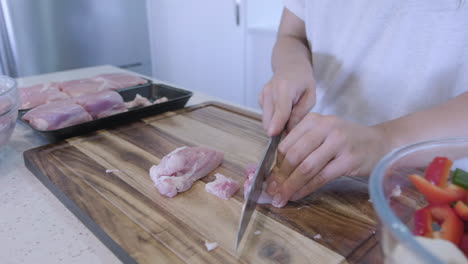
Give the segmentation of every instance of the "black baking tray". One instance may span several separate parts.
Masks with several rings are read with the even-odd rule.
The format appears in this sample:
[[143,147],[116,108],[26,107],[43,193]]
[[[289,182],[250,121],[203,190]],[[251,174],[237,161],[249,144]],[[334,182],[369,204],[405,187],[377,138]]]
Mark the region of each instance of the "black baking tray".
[[192,92],[178,88],[162,84],[151,83],[151,85],[144,85],[126,88],[116,91],[122,96],[124,101],[127,102],[133,100],[137,94],[147,98],[152,102],[157,99],[164,97],[168,98],[167,102],[152,105],[144,107],[133,108],[125,112],[83,123],[55,130],[44,131],[38,130],[30,126],[28,122],[22,120],[22,116],[30,110],[23,110],[19,112],[19,118],[32,129],[42,134],[48,138],[54,141],[80,135],[101,129],[115,126],[134,121],[146,117],[163,113],[169,111],[177,110],[184,107],[193,94]]

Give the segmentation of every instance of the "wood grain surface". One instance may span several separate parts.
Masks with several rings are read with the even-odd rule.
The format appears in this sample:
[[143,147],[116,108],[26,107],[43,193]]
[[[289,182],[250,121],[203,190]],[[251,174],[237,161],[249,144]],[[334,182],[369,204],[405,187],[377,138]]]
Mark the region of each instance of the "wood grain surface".
[[[242,190],[226,201],[207,193],[204,188],[205,184],[213,180],[216,172],[243,182],[244,169],[248,163],[258,163],[267,142],[258,115],[217,103],[207,103],[144,119],[120,127],[103,130],[25,152],[25,162],[29,169],[55,194],[112,250],[125,262],[150,263],[365,263],[380,261],[380,252],[375,233],[378,224],[369,199],[366,181],[357,178],[343,177],[327,185],[317,192],[297,202],[291,202],[284,208],[280,209],[267,205],[259,205],[238,252],[234,251],[234,242],[243,201]],[[172,198],[166,198],[160,195],[154,187],[148,173],[150,167],[160,161],[162,157],[178,147],[198,145],[213,147],[225,153],[225,158],[221,166],[201,180],[196,182],[191,189]],[[204,244],[205,240],[219,242],[219,247],[212,251],[207,251]],[[106,169],[119,170],[111,173],[106,173]],[[261,231],[257,236],[253,231]]]

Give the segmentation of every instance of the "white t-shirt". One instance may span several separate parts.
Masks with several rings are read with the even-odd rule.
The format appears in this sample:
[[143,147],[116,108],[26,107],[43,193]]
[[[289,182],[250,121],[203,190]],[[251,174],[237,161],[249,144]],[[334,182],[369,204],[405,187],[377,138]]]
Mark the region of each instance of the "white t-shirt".
[[445,101],[468,90],[468,3],[463,0],[331,0],[284,0],[285,6],[305,22],[307,36],[311,49],[314,74],[317,85],[317,103],[312,111],[327,114],[337,115],[348,120],[370,125],[393,119],[412,112],[430,107]]

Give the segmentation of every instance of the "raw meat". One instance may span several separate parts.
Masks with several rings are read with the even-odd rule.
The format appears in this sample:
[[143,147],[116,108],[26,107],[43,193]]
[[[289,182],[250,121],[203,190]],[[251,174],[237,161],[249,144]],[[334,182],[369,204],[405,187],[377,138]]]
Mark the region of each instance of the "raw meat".
[[135,97],[135,99],[131,101],[125,103],[125,106],[128,108],[143,107],[148,106],[152,104],[147,98],[142,96],[139,94],[138,93]]
[[221,164],[224,156],[223,153],[206,147],[182,147],[176,149],[164,157],[161,161],[159,165],[155,165],[150,168],[149,174],[159,192],[163,195],[170,197],[177,195],[177,193],[187,191],[195,181],[205,176]]
[[45,104],[49,102],[61,100],[70,98],[66,93],[59,91],[59,83],[45,83],[26,87],[20,87],[18,90],[20,101],[20,105],[19,109],[21,110],[33,108],[40,105]]
[[11,98],[7,97],[2,97],[4,98],[0,98],[0,148],[9,140],[14,129],[18,113],[18,112],[15,108]]
[[230,178],[228,178],[221,174],[217,173],[216,175],[215,173],[216,179],[216,180],[206,184],[205,189],[207,192],[217,196],[222,199],[227,200],[235,193],[237,192],[240,186],[239,182]]
[[[244,199],[248,198],[247,197],[247,192],[255,173],[258,166],[254,164],[251,164],[246,167],[245,173],[246,179],[244,183]],[[262,191],[258,199],[257,203],[260,204],[271,204],[273,197],[269,195],[266,191],[267,185],[265,181],[262,186]]]
[[96,93],[102,91],[111,90],[115,90],[118,88],[110,82],[104,79],[99,79],[91,78],[89,79],[84,79],[67,81],[60,83],[60,89],[67,94],[72,97],[78,97],[89,94]]
[[107,90],[115,90],[129,87],[141,84],[148,82],[147,81],[137,76],[132,75],[123,73],[111,73],[109,74],[103,74],[90,78],[75,80],[68,81],[60,83],[60,89],[65,92],[72,97],[78,97],[87,94],[94,93]]
[[102,80],[108,82],[116,89],[118,89],[125,88],[142,84],[146,83],[147,81],[142,78],[139,77],[134,75],[122,73],[110,73],[108,74],[102,74],[95,77],[93,79],[98,81]]
[[2,115],[8,112],[12,109],[13,104],[11,99],[7,97],[2,97],[4,98],[0,98],[0,115]]
[[216,249],[218,247],[218,243],[216,242],[210,242],[206,240],[205,241],[205,246],[209,252],[210,251]]
[[38,130],[46,131],[58,129],[74,125],[85,122],[91,121],[92,117],[86,111],[84,108],[77,104],[72,100],[67,100],[52,102],[39,106],[33,109],[28,111],[22,118],[23,120],[28,121],[30,125]]
[[153,104],[157,104],[167,102],[168,100],[168,98],[166,97],[162,97],[158,99],[156,99],[153,103]]
[[81,96],[75,99],[76,103],[82,106],[94,119],[101,118],[113,115],[119,113],[127,111],[125,104],[120,94],[114,91],[103,91],[97,93],[86,95]]

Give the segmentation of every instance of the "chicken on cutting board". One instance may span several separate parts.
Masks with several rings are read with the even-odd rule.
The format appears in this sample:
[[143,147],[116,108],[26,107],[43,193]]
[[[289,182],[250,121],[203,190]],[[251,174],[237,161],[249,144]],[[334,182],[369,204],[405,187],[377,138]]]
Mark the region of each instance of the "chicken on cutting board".
[[212,194],[222,199],[227,200],[234,194],[238,191],[240,187],[240,183],[237,181],[227,177],[219,173],[215,173],[216,180],[211,182],[210,182],[205,185],[205,189],[207,192]]
[[173,197],[179,193],[189,190],[194,182],[199,179],[204,177],[220,165],[224,157],[223,153],[207,147],[182,147],[176,149],[164,157],[161,161],[159,165],[155,165],[151,167],[149,172],[150,176],[153,181],[156,188],[163,195],[169,197]]
[[[252,164],[251,164],[246,167],[245,173],[246,179],[244,183],[244,197],[246,200],[247,193],[250,186],[253,178],[258,167],[258,165]],[[262,185],[262,191],[258,199],[257,203],[260,204],[271,204],[273,197],[266,192],[267,185],[265,181]]]

